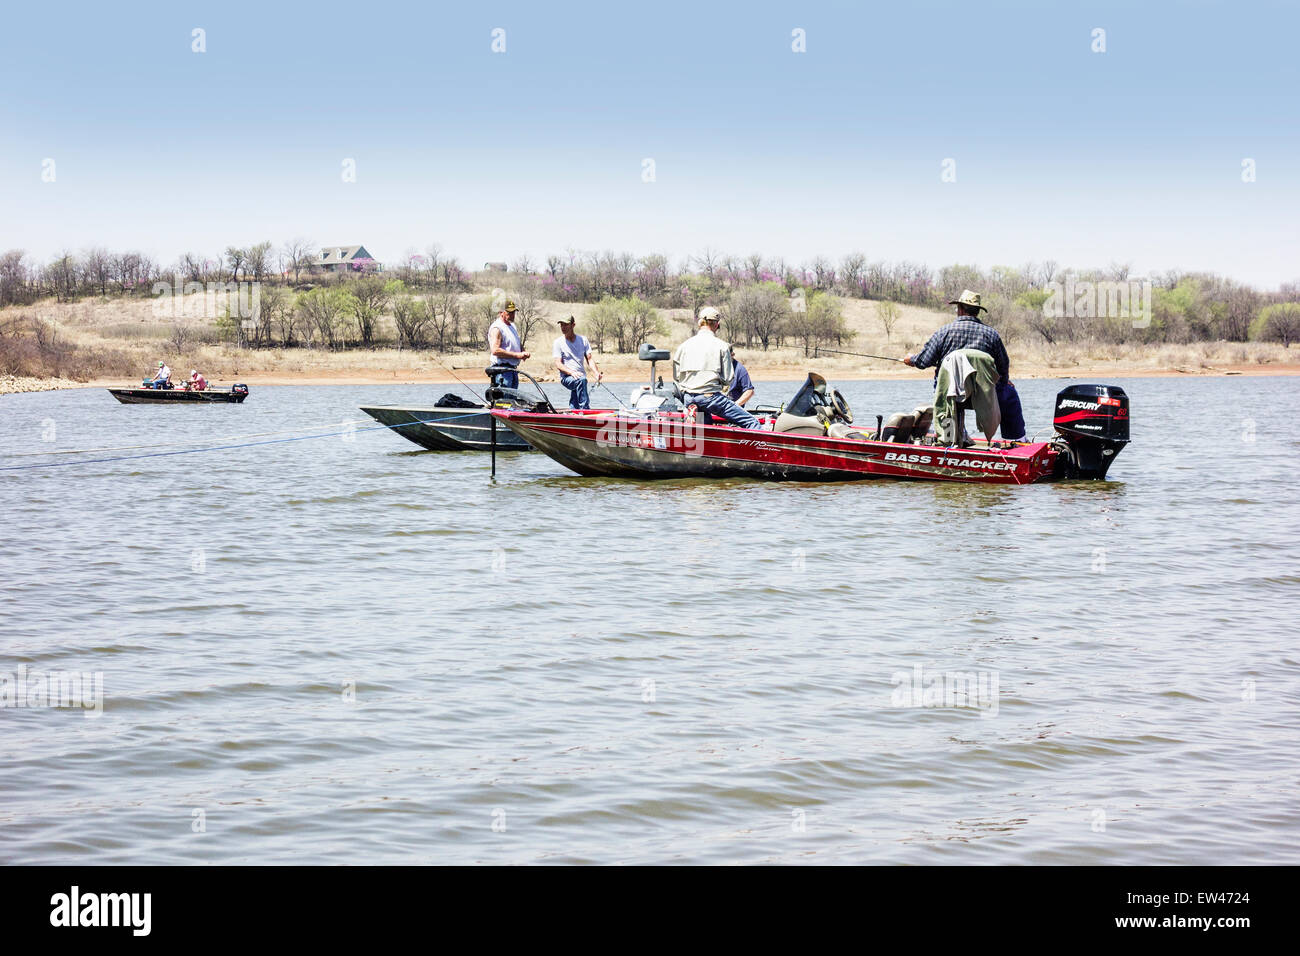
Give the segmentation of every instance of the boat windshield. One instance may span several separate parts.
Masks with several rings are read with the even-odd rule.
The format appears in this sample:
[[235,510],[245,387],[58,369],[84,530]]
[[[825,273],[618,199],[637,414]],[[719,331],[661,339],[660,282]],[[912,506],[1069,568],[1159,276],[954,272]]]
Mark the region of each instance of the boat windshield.
[[820,407],[832,408],[833,404],[829,394],[826,380],[817,373],[809,373],[805,382],[786,406],[785,412],[790,415],[802,417],[815,415],[815,408]]

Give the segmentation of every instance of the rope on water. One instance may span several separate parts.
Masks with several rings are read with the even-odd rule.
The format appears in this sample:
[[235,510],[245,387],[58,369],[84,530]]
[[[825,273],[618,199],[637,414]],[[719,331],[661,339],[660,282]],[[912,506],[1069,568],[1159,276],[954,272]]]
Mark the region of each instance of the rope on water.
[[[252,433],[208,439],[198,439],[174,442],[153,442],[144,444],[111,446],[83,449],[73,449],[35,452],[13,453],[6,457],[29,457],[63,455],[86,454],[147,448],[164,448],[216,442],[232,442],[244,439],[267,437],[290,434],[300,430],[295,428],[268,432]],[[304,426],[308,431],[323,428],[344,427],[355,424],[361,424],[374,420],[369,418],[325,423],[314,426]]]
[[450,416],[432,421],[418,420],[397,425],[383,425],[318,434],[312,434],[195,448],[190,448],[133,455],[55,462],[38,463],[23,465],[0,466],[0,471],[27,470],[85,464],[105,463],[163,457],[291,442],[330,437],[334,437],[361,432],[403,428],[414,425],[433,425],[464,418],[475,417],[486,413],[485,409],[460,415]]

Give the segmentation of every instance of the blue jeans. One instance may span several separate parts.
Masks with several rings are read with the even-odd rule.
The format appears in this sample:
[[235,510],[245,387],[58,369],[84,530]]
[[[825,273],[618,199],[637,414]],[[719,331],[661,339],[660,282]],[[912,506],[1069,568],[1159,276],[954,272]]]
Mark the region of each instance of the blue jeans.
[[498,387],[504,388],[517,389],[519,380],[518,372],[502,372],[494,373],[492,377],[492,384]]
[[590,409],[588,386],[588,379],[582,377],[561,373],[560,378],[560,383],[571,392],[569,404],[572,409]]
[[1000,423],[1001,434],[1004,439],[1023,440],[1026,436],[1026,428],[1020,400],[1014,385],[1009,382],[1003,382],[996,386],[1000,409],[1001,425]]
[[707,414],[721,417],[733,425],[748,429],[761,428],[762,423],[726,395],[718,393],[701,394],[684,393],[684,400],[687,405],[695,404],[698,410]]

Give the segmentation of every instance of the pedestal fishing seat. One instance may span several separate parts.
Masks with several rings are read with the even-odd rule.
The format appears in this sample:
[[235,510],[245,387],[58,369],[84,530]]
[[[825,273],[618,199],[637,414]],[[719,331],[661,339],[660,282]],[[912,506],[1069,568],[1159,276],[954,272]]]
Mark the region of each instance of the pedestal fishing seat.
[[910,443],[924,438],[932,422],[934,410],[932,404],[916,407],[911,413],[897,413],[891,416],[883,426],[880,440],[895,443]]

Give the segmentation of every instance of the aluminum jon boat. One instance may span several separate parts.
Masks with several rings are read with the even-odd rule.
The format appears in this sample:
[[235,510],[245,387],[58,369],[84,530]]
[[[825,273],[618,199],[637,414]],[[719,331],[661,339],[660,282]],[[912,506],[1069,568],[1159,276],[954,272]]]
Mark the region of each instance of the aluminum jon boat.
[[981,439],[961,448],[939,445],[912,416],[894,415],[889,424],[866,432],[852,428],[852,414],[841,395],[813,372],[791,402],[761,429],[743,429],[725,424],[703,424],[678,411],[576,415],[493,409],[491,413],[529,444],[580,475],[654,479],[699,477],[813,481],[894,478],[1005,484],[1026,484],[1070,478],[1104,479],[1111,462],[1129,440],[1128,398],[1120,387],[1095,385],[1073,385],[1058,393],[1054,423],[1057,434],[1049,441],[989,443]]
[[[516,433],[498,424],[493,438],[493,420],[488,407],[544,412],[555,411],[540,384],[524,371],[500,366],[491,366],[484,371],[492,382],[484,392],[485,401],[471,401],[448,392],[432,406],[361,406],[360,410],[408,440],[429,450],[446,451],[491,451],[494,439],[496,449],[502,451],[531,451],[531,445]],[[516,389],[502,386],[497,376],[503,372],[516,372],[529,380],[536,389],[537,397]]]
[[[465,406],[437,404],[424,407],[390,406],[362,406],[360,410],[406,439],[429,450],[444,451],[482,451],[491,449],[491,419],[486,405],[467,403]],[[506,427],[498,427],[496,437],[498,451],[524,451],[532,449],[527,441]]]
[[249,391],[246,385],[236,383],[228,389],[208,388],[200,391],[181,388],[158,388],[144,384],[136,388],[109,388],[108,391],[120,402],[126,404],[154,404],[241,403],[247,398]]

